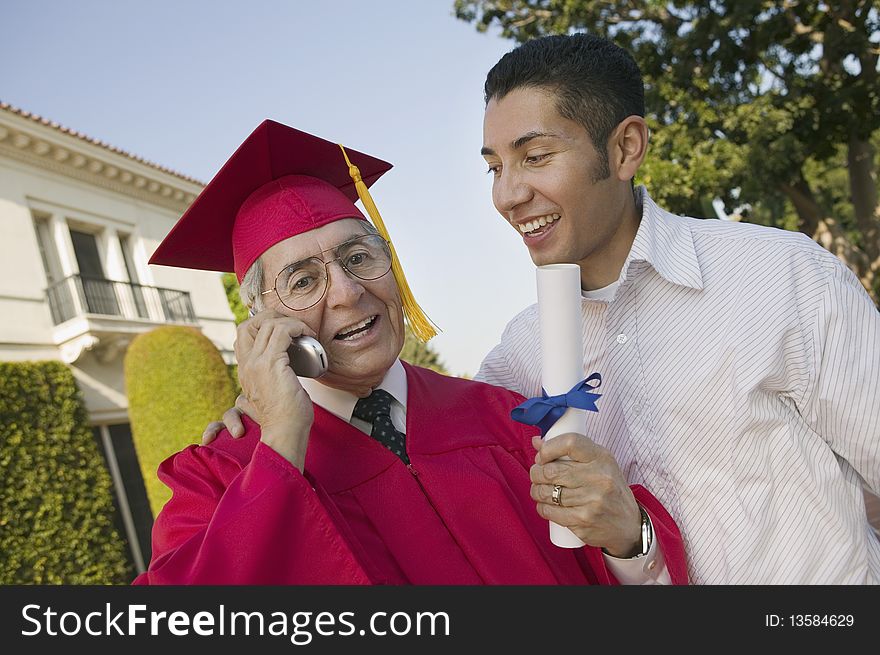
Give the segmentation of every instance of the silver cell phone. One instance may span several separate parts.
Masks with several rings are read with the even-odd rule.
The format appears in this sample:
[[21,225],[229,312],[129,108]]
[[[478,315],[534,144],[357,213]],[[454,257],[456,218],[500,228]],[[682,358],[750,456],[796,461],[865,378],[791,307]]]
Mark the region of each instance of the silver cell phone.
[[293,339],[291,345],[288,349],[290,364],[296,374],[301,377],[318,378],[327,371],[327,359],[325,351],[320,343],[314,338],[307,336],[302,336]]

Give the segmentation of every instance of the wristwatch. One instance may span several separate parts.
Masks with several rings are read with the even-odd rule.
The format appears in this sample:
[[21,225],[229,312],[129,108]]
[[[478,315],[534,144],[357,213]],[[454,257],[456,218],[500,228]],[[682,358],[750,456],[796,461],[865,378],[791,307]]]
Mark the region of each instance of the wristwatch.
[[653,527],[650,518],[640,504],[639,509],[641,517],[641,551],[634,555],[632,559],[643,557],[649,552],[653,539]]
[[[641,523],[640,550],[633,555],[628,557],[617,559],[637,559],[645,556],[649,552],[653,539],[653,527],[650,518],[641,505],[638,505],[640,513]],[[602,551],[607,555],[614,557],[603,546]]]

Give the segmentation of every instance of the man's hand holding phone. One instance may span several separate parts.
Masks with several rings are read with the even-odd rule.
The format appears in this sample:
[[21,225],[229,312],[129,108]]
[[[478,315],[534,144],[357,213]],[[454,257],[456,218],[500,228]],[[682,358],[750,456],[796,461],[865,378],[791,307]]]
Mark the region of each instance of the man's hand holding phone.
[[[313,409],[311,401],[299,382],[291,364],[288,352],[292,339],[303,336],[317,337],[303,321],[266,309],[239,325],[235,345],[239,376],[249,415],[261,425],[262,440],[302,471],[309,434],[313,419]],[[242,400],[241,395],[236,405]]]

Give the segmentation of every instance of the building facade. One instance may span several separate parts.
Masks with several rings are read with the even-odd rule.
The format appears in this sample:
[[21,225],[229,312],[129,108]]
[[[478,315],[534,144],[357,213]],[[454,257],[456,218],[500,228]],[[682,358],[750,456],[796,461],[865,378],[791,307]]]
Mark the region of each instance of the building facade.
[[147,265],[151,254],[203,187],[203,183],[1,102],[0,104],[0,317],[0,361],[60,360],[69,365],[83,394],[90,421],[114,483],[119,514],[119,526],[130,542],[134,565],[141,571],[149,559],[149,527],[152,521],[131,439],[122,360],[133,337],[162,325],[197,326],[217,346],[227,363],[232,363],[235,326],[219,273]]

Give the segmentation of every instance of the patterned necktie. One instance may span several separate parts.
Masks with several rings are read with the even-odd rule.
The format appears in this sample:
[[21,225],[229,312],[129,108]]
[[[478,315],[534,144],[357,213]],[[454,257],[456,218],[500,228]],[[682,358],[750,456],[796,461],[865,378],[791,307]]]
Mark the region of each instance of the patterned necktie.
[[402,460],[406,465],[410,463],[405,447],[405,435],[397,430],[392,423],[390,413],[392,403],[394,399],[390,393],[381,389],[374,389],[368,397],[359,399],[354,407],[353,416],[372,424],[371,437],[377,440]]

